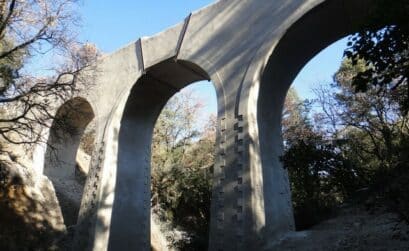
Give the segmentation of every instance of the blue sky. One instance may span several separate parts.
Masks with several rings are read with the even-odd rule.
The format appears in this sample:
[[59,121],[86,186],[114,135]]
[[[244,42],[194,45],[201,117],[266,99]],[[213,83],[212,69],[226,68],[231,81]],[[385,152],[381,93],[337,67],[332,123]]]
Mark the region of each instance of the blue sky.
[[[98,48],[107,53],[112,52],[138,39],[139,37],[152,35],[178,23],[182,21],[190,13],[215,1],[209,0],[152,0],[148,1],[132,0],[124,0],[120,1],[116,0],[88,0],[83,2],[81,7],[83,27],[80,32],[80,39],[85,42],[90,42],[96,44]],[[314,85],[330,82],[334,73],[339,67],[342,57],[343,50],[346,45],[346,38],[335,43],[312,59],[300,72],[294,82],[294,86],[301,98],[314,98],[311,89]],[[205,113],[216,113],[216,102],[215,93],[211,83],[204,82],[190,86],[196,92],[200,94],[201,99],[205,104]]]
[[83,28],[80,36],[81,40],[95,43],[99,48],[105,52],[111,52],[129,43],[138,39],[139,37],[152,35],[161,31],[180,22],[192,12],[213,2],[209,0],[151,0],[147,1],[137,0],[85,0],[81,7]]
[[300,97],[310,99],[314,97],[311,88],[318,85],[331,83],[333,74],[337,71],[342,61],[343,53],[347,43],[347,37],[340,40],[330,45],[330,46],[323,50],[308,62],[299,73],[296,78],[293,82],[293,86],[297,91]]

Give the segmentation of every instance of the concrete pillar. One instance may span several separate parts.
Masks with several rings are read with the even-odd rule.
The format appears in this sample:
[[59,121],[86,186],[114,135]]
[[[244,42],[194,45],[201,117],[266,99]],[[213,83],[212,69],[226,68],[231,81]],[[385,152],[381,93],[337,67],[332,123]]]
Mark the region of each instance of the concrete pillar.
[[[290,195],[287,171],[283,169],[279,159],[282,149],[280,117],[281,119],[281,111],[279,107],[270,110],[272,116],[260,118],[260,123],[256,120],[252,120],[247,110],[249,104],[244,104],[242,108],[243,113],[236,113],[237,109],[226,110],[225,116],[219,117],[219,124],[215,170],[214,185],[212,200],[209,250],[262,250],[269,240],[274,237],[278,237],[294,229]],[[258,134],[251,133],[252,127],[261,128],[262,133]],[[270,122],[271,117],[279,122],[273,126]],[[242,96],[241,102],[246,103],[249,98]],[[265,125],[274,127],[265,128]],[[267,120],[264,124],[263,119]]]
[[212,200],[211,210],[210,237],[209,250],[237,250],[242,246],[244,236],[246,233],[243,228],[244,220],[244,176],[245,167],[242,117],[234,117],[234,110],[227,110],[218,118],[218,133],[215,169],[213,182],[214,186]]
[[151,143],[156,120],[167,101],[175,92],[168,88],[164,88],[161,84],[150,78],[143,76],[133,88],[128,98],[120,124],[118,139],[118,145],[116,169],[116,183],[114,193],[114,197],[111,220],[109,227],[109,239],[108,250],[150,250],[150,219],[151,177]]
[[137,247],[141,250],[149,250],[150,246],[150,145],[153,126],[147,121],[142,122],[137,119],[127,118],[123,118],[121,122],[121,127],[118,140],[119,140],[117,170],[114,204],[113,203],[108,250],[130,250],[130,247]]

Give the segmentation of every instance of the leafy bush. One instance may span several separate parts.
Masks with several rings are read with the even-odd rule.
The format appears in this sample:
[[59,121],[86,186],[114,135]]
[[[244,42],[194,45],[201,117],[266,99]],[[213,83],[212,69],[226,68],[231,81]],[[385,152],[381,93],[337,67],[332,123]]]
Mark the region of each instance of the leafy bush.
[[392,176],[391,182],[388,186],[387,184],[385,193],[386,197],[390,202],[391,207],[409,224],[409,185],[408,187],[409,181],[409,166],[407,163],[405,166],[397,167]]
[[355,185],[355,177],[352,168],[347,163],[335,146],[314,140],[306,141],[300,140],[289,147],[285,152],[281,159],[283,161],[284,167],[288,169],[290,180],[295,218],[296,228],[300,230],[307,228],[321,221],[330,215],[335,207],[346,198]]

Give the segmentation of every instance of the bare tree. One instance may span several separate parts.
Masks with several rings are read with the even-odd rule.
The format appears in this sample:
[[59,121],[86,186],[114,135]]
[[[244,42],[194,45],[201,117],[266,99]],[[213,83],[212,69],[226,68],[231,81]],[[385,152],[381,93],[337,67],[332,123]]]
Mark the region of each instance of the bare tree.
[[337,140],[348,142],[347,146],[350,152],[352,157],[358,157],[356,162],[361,162],[366,164],[368,169],[372,170],[375,165],[381,168],[390,168],[399,157],[405,155],[402,151],[403,142],[407,141],[408,137],[408,124],[409,118],[401,108],[399,102],[401,96],[399,90],[385,90],[380,87],[370,85],[368,89],[365,93],[355,93],[353,83],[353,79],[359,72],[363,72],[366,68],[365,62],[361,61],[355,64],[350,59],[345,59],[342,63],[340,68],[334,76],[334,83],[330,88],[322,87],[316,88],[314,91],[317,96],[317,102],[321,111],[315,115],[317,124],[323,125],[330,130],[325,132]]
[[30,144],[43,141],[40,127],[51,125],[50,120],[54,119],[53,110],[53,105],[62,103],[72,98],[83,86],[88,75],[86,71],[91,70],[97,57],[98,53],[95,46],[87,44],[82,45],[76,41],[76,35],[75,31],[79,24],[79,18],[77,14],[78,0],[0,0],[0,135],[2,139],[14,144]]

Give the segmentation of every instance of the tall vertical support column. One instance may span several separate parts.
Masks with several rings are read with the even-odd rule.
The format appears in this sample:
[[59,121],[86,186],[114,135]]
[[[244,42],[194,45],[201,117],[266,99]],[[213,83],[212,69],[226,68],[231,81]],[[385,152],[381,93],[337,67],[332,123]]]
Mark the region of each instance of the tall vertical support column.
[[226,178],[225,176],[226,160],[226,118],[223,114],[219,115],[217,129],[215,160],[214,169],[213,184],[213,188],[211,204],[211,209],[210,230],[209,237],[210,241],[209,246],[209,250],[217,250],[217,247],[221,246],[223,241],[224,229],[224,217],[225,197],[225,193],[223,188],[223,184]]
[[215,169],[214,178],[214,185],[211,209],[210,239],[209,250],[243,250],[244,237],[245,233],[244,228],[244,189],[243,185],[244,163],[244,157],[243,159],[244,150],[242,117],[235,118],[234,113],[227,113],[219,117],[218,126],[218,133]]
[[294,225],[290,191],[287,171],[283,168],[280,158],[282,154],[281,122],[282,106],[286,93],[285,87],[279,90],[268,90],[260,94],[260,84],[271,79],[269,72],[260,71],[258,67],[250,67],[241,85],[230,86],[222,114],[219,113],[219,124],[214,186],[212,201],[210,240],[209,250],[223,251],[236,250],[269,250],[268,246],[283,235],[294,229]]
[[116,177],[115,194],[112,208],[111,225],[110,223],[108,250],[150,250],[150,229],[151,169],[151,143],[156,120],[167,101],[174,93],[173,89],[165,87],[155,80],[145,74],[137,82],[132,89],[129,96],[122,116],[118,138],[117,172]]
[[[257,127],[257,120],[251,120],[248,93],[242,96],[238,94],[240,88],[231,89],[225,99],[225,106],[219,109],[217,148],[215,162],[214,186],[212,199],[209,250],[221,251],[238,250],[263,250],[268,237],[266,233],[266,216],[268,208],[263,205],[268,192],[263,186],[263,182],[267,173],[263,172],[258,135],[250,132],[252,127]],[[276,184],[277,188],[283,183]],[[270,195],[274,197],[275,193]]]

